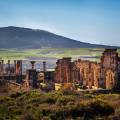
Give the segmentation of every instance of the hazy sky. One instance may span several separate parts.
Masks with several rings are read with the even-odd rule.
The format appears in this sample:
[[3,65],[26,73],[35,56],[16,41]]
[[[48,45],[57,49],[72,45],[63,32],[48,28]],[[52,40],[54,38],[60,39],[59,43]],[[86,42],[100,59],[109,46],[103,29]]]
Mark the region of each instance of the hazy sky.
[[120,0],[0,0],[0,27],[9,26],[17,26],[47,30],[51,32],[81,41],[93,43],[103,44],[114,45],[120,45]]

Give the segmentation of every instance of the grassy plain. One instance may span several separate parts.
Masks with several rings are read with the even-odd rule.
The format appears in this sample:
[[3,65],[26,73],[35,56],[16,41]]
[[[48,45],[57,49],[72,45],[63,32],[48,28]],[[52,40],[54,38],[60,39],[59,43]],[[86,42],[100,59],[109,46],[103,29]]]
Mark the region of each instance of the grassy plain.
[[99,61],[100,56],[104,49],[101,49],[97,48],[99,49],[87,48],[76,48],[72,49],[68,48],[43,48],[39,49],[25,49],[27,50],[18,49],[20,50],[16,49],[0,49],[0,58],[4,59],[5,60],[11,59],[9,60],[18,59],[22,59],[37,58],[55,58],[59,59],[57,58],[68,57],[72,57],[74,59],[80,58],[87,59],[92,59],[93,61],[96,60],[94,61]]

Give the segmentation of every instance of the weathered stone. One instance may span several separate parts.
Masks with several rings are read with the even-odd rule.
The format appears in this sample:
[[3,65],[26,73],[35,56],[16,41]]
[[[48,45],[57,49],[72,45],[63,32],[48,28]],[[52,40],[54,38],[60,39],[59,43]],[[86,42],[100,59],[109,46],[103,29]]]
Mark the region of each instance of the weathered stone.
[[72,66],[71,62],[71,58],[62,58],[64,59],[59,59],[56,64],[57,64],[57,66],[55,70],[55,82],[61,82],[62,83],[67,82],[71,82],[72,78],[71,80],[72,77],[71,72]]
[[99,87],[103,88],[110,89],[114,88],[118,83],[118,79],[120,78],[120,59],[118,56],[117,49],[105,49],[105,50],[102,55],[100,63],[88,61],[89,60],[84,60],[78,59],[77,61],[71,62],[71,58],[67,58],[59,59],[56,64],[57,64],[57,66],[55,70],[55,82],[62,83],[73,83],[78,84],[82,86],[87,86],[90,88],[94,87],[99,88]]
[[101,79],[102,78],[104,82],[104,88],[111,89],[115,87],[117,83],[118,75],[118,56],[117,49],[106,49],[103,54],[101,58],[101,67],[102,75]]

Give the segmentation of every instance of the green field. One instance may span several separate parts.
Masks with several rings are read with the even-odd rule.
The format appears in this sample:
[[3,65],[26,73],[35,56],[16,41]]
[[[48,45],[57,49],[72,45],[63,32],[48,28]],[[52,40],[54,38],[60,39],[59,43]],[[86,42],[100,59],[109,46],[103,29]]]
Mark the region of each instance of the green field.
[[0,58],[1,58],[6,60],[7,59],[25,59],[33,57],[34,58],[41,58],[41,57],[45,58],[43,57],[48,58],[57,58],[68,57],[72,57],[73,59],[75,58],[79,58],[81,56],[93,56],[91,57],[97,56],[99,57],[100,56],[102,51],[104,50],[102,49],[93,49],[89,48],[89,49],[82,48],[78,49],[80,48],[73,49],[61,48],[43,48],[39,49],[29,49],[25,50],[9,49],[0,49]]
[[[58,59],[64,57],[72,57],[74,61],[75,58],[76,59],[80,58],[80,57],[84,59],[89,59],[95,61],[99,61],[101,55],[104,50],[105,49],[101,49],[97,48],[99,49],[94,48],[96,49],[90,48],[76,48],[72,49],[64,48],[42,48],[40,49],[28,49],[24,50],[12,49],[0,49],[0,58],[6,60],[11,59],[9,60],[13,60],[17,59],[16,60],[20,59],[25,60],[31,58],[45,58],[49,60],[49,58],[56,58]],[[117,51],[120,53],[120,50]]]

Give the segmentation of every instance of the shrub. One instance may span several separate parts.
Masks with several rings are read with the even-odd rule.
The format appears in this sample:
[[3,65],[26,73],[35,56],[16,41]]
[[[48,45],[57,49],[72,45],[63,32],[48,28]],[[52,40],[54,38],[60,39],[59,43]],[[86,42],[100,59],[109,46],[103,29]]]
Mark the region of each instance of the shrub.
[[25,120],[36,120],[33,115],[29,113],[25,113],[22,119]]
[[78,105],[76,105],[71,108],[71,114],[73,119],[74,117],[74,119],[78,117],[83,117],[87,119],[88,118],[94,118],[93,113],[93,112],[89,106],[82,104]]
[[92,101],[89,105],[93,111],[94,115],[99,116],[108,116],[114,113],[115,111],[113,107],[107,103],[103,101],[99,100],[96,101],[93,102]]
[[61,105],[65,105],[69,102],[71,102],[75,100],[74,96],[70,95],[68,96],[62,96],[57,99],[56,104]]
[[25,93],[20,92],[16,92],[16,93],[10,95],[11,98],[15,98],[19,97]]

